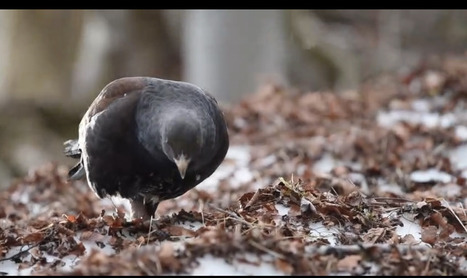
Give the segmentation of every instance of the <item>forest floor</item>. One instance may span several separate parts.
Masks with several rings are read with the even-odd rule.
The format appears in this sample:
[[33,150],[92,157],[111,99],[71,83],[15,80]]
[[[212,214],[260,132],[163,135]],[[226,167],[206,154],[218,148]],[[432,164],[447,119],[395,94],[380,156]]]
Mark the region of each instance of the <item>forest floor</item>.
[[404,75],[384,75],[365,83],[357,90],[338,93],[326,92],[303,92],[269,84],[234,106],[225,108],[231,139],[231,146],[223,164],[210,178],[181,197],[161,203],[157,212],[158,218],[150,224],[126,219],[128,202],[100,200],[92,193],[84,181],[68,182],[66,178],[67,168],[62,165],[49,164],[35,170],[0,193],[0,274],[7,275],[126,275],[187,274],[360,275],[467,275],[467,59],[451,58],[435,64],[423,65]]

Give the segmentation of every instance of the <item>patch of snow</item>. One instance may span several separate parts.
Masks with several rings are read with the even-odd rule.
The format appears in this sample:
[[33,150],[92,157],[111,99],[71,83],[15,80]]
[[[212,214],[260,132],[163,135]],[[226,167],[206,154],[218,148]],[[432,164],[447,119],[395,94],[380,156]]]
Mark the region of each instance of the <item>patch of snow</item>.
[[109,240],[113,237],[106,235],[102,235],[102,239],[103,247],[101,248],[96,242],[96,241],[91,239],[87,240],[80,240],[80,238],[82,234],[83,233],[79,232],[74,236],[74,238],[77,243],[82,242],[86,249],[86,254],[90,254],[90,253],[92,249],[96,249],[101,251],[108,255],[113,255],[116,253],[115,251],[110,244],[108,244]]
[[296,169],[297,174],[300,176],[302,176],[305,172],[305,171],[308,167],[307,165],[303,164],[299,164]]
[[405,194],[402,190],[400,186],[398,184],[388,183],[383,179],[378,179],[377,183],[378,185],[378,189],[382,192],[392,193],[393,194],[398,195],[400,196]]
[[254,177],[251,171],[248,167],[242,167],[235,171],[232,182],[232,185],[240,185],[251,181]]
[[413,215],[406,213],[402,215],[401,214],[400,220],[403,224],[403,226],[397,226],[395,232],[401,237],[403,237],[407,235],[412,235],[415,240],[419,242],[421,242],[421,235],[422,229],[421,227],[413,217]]
[[30,198],[29,194],[25,194],[28,192],[22,191],[14,191],[11,195],[11,201],[17,203],[28,204],[30,199]]
[[212,192],[216,190],[218,185],[221,180],[226,178],[232,174],[235,170],[237,168],[233,165],[228,164],[224,165],[221,164],[217,170],[209,177],[198,185],[196,188],[202,190],[209,191],[207,192]]
[[198,185],[196,189],[204,190],[210,192],[216,191],[219,181],[233,175],[231,182],[233,186],[238,186],[253,180],[253,174],[248,166],[250,159],[250,148],[247,146],[237,146],[233,145],[235,146],[230,146],[228,151],[226,155],[226,159],[212,175]]
[[[28,276],[32,275],[32,273],[34,266],[22,269],[18,269],[19,265],[14,262],[10,260],[0,261],[0,273],[3,272],[7,275],[16,276]],[[46,253],[41,251],[42,255],[41,256],[45,259],[47,263],[51,263],[58,260],[62,260],[62,264],[57,265],[57,269],[67,271],[72,270],[75,265],[79,262],[79,258],[74,255],[69,255],[61,258],[46,254]],[[7,253],[5,257],[9,257],[19,253],[22,250],[20,246],[16,247],[12,247]],[[31,254],[28,253],[21,259],[26,262],[31,260]],[[25,249],[23,246],[23,250]]]
[[[324,174],[329,173],[336,167],[341,166],[345,166],[349,168],[354,171],[361,171],[363,166],[359,163],[342,161],[337,159],[333,157],[333,155],[329,153],[325,153],[318,161],[316,161],[313,165],[312,171],[316,173],[322,173]],[[358,173],[354,176],[357,180],[358,178]]]
[[459,139],[463,141],[467,141],[467,127],[463,125],[459,125],[455,127],[455,136]]
[[349,179],[355,184],[360,186],[360,188],[363,193],[367,194],[370,192],[366,178],[363,174],[359,173],[355,173],[351,172],[353,173],[349,173]]
[[269,255],[258,256],[253,254],[245,253],[244,258],[242,258],[252,263],[241,262],[237,259],[233,259],[232,263],[228,263],[224,258],[215,257],[209,254],[202,257],[197,260],[199,264],[195,267],[191,273],[193,275],[285,275],[284,273],[276,269],[272,263],[273,257]]
[[288,213],[290,209],[290,207],[287,207],[282,204],[277,203],[276,202],[275,207],[278,212],[278,215],[282,216],[284,215],[288,215]]
[[431,105],[429,101],[425,99],[417,99],[413,101],[412,100],[411,106],[412,104],[412,109],[419,112],[429,112],[431,107]]
[[203,223],[199,222],[200,221],[193,222],[185,221],[184,223],[180,223],[174,224],[180,226],[186,229],[193,230],[191,231],[196,231],[200,228],[203,227]]
[[258,189],[263,188],[267,186],[273,182],[269,179],[263,178],[259,178],[257,177],[255,181],[250,184],[251,186],[251,190],[253,190],[253,191]]
[[433,187],[432,190],[436,195],[446,198],[453,198],[461,195],[461,192],[462,188],[458,184],[452,183],[449,183],[445,184],[438,184]]
[[324,226],[322,222],[318,222],[314,223],[310,223],[309,227],[310,229],[310,237],[315,238],[322,238],[327,239],[331,246],[335,246],[338,244],[338,240],[336,236],[338,232],[338,230],[334,228],[329,228],[325,226]]
[[351,169],[353,171],[362,171],[363,169],[362,165],[360,163],[356,162],[346,162],[345,165]]
[[230,159],[235,161],[239,165],[247,165],[250,161],[251,157],[250,156],[250,147],[246,145],[234,145],[230,146],[228,151],[226,155],[226,159]]
[[331,154],[324,154],[322,158],[316,162],[315,162],[313,166],[313,170],[314,172],[323,173],[330,173],[334,167],[335,168],[337,165],[336,161]]
[[441,115],[438,113],[429,113],[413,111],[401,110],[393,110],[395,111],[379,112],[377,116],[377,120],[378,124],[384,127],[390,127],[394,125],[399,122],[407,122],[413,124],[420,124],[424,125],[429,128],[440,127],[447,128],[455,125],[457,121],[456,116],[452,113],[448,113]]
[[451,163],[454,167],[454,169],[461,170],[466,169],[467,167],[467,143],[463,145],[459,146],[451,150],[449,154],[449,158]]
[[277,160],[277,156],[273,154],[271,154],[259,160],[259,166],[265,168],[270,166],[274,164]]
[[[21,275],[22,276],[27,276],[31,275],[32,269],[34,267],[30,267],[19,270],[19,268],[18,270],[19,264],[17,264],[11,260],[7,260],[3,261],[0,261],[0,275],[15,276]],[[5,258],[12,256],[20,252],[21,251],[21,247],[19,246],[17,247],[13,247],[5,254]],[[26,259],[30,259],[30,255],[26,255]]]
[[4,261],[0,262],[0,275],[9,276],[30,276],[32,272],[32,267],[25,268],[20,270],[18,269],[19,265],[10,260],[6,261]]
[[415,171],[411,173],[410,177],[412,181],[417,182],[428,182],[433,181],[445,183],[452,182],[453,178],[450,174],[431,168],[433,169]]

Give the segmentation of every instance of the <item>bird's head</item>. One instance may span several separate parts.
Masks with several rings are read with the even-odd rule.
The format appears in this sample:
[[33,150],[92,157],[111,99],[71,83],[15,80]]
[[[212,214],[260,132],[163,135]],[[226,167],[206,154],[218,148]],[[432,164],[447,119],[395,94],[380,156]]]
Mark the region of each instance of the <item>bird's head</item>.
[[168,158],[170,160],[175,163],[182,179],[184,179],[189,167],[196,163],[197,158],[200,154],[203,143],[202,130],[197,120],[185,115],[181,115],[173,118],[165,127],[165,132],[162,133],[162,147],[163,151]]

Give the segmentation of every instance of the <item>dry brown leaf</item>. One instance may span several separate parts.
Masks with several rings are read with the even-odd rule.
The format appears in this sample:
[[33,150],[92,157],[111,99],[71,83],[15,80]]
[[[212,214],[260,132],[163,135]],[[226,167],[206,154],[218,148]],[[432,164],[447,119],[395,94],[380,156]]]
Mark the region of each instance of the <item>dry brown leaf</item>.
[[362,236],[363,241],[366,243],[374,244],[374,243],[378,242],[385,236],[387,229],[385,228],[370,228],[366,234]]
[[170,226],[164,229],[164,230],[168,232],[170,235],[175,236],[185,236],[192,237],[196,236],[196,232],[192,230],[179,226]]
[[292,265],[286,261],[282,259],[276,259],[275,262],[275,267],[279,270],[287,275],[291,275],[293,273],[294,269]]
[[22,242],[25,244],[37,243],[41,241],[44,237],[44,235],[43,234],[39,232],[34,232],[36,233],[31,233],[27,235],[22,238]]
[[413,235],[409,234],[405,235],[402,239],[401,243],[406,244],[418,244],[419,242],[415,239]]
[[161,245],[159,250],[157,254],[161,264],[163,267],[172,271],[177,272],[181,269],[182,266],[180,262],[175,256],[175,251],[171,242],[163,242]]
[[341,271],[351,271],[358,266],[361,260],[362,260],[362,256],[360,255],[349,255],[338,261],[337,266],[337,268]]
[[423,228],[421,234],[421,239],[422,241],[427,243],[433,245],[438,241],[438,228],[435,226],[429,226]]

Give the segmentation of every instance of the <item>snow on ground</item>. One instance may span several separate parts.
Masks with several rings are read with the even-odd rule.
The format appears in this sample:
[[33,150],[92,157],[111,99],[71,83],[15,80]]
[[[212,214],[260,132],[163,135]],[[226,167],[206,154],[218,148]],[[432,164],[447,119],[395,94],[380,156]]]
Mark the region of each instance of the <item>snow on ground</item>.
[[215,191],[218,184],[220,180],[233,176],[233,181],[231,182],[233,186],[239,186],[245,183],[250,182],[253,178],[253,174],[248,166],[250,161],[250,151],[249,146],[238,146],[232,145],[229,149],[226,155],[225,161],[220,166],[212,175],[198,185],[196,188],[200,190],[204,190],[208,192]]
[[277,270],[273,263],[274,259],[271,255],[265,255],[259,256],[249,253],[243,255],[240,262],[238,257],[231,262],[228,262],[223,258],[216,257],[212,255],[206,255],[199,259],[198,258],[199,265],[192,270],[192,275],[273,275],[277,276],[286,274]]
[[[230,261],[211,255],[206,255],[198,259],[198,264],[192,271],[192,275],[284,275],[274,265],[274,258],[270,254],[259,256],[247,253],[242,259],[234,259]],[[437,127],[447,128],[454,127],[456,136],[462,140],[467,141],[467,126],[458,124],[458,120],[453,113],[442,114],[429,112],[431,104],[424,100],[419,100],[412,103],[412,110],[393,110],[379,113],[376,118],[381,126],[389,127],[401,121],[424,125],[430,128]],[[229,178],[232,185],[237,187],[252,181],[255,175],[249,167],[251,147],[232,145],[227,153],[226,160],[213,175],[198,185],[196,189],[214,192],[221,180]],[[412,181],[422,183],[434,181],[440,184],[437,189],[441,196],[457,195],[461,188],[458,184],[452,184],[455,178],[448,173],[434,169],[413,171],[409,176]],[[417,242],[421,242],[422,229],[412,215],[405,213],[400,219],[403,225],[396,228],[396,233],[401,237],[411,235]],[[321,238],[327,239],[332,247],[338,244],[337,229],[329,229],[320,222],[310,223],[310,240]],[[467,144],[448,151],[448,156],[454,169],[462,170],[462,176],[467,178]],[[318,173],[328,173],[337,166],[347,164],[338,160],[326,152],[319,161],[314,164],[312,171]],[[82,242],[85,246],[87,255],[93,249],[97,249],[109,255],[116,254],[107,242],[111,237],[102,236],[102,245],[97,245],[93,240],[82,240],[79,232],[75,237],[76,242]],[[30,275],[32,268],[18,269],[18,265],[11,260],[0,261],[0,273],[7,275]],[[391,192],[397,195],[404,195],[399,185],[381,179],[377,181],[380,191]],[[80,259],[75,256],[68,256],[61,259],[63,270],[71,269]],[[362,188],[367,188],[367,182],[364,176],[358,173],[351,173],[350,178],[355,183],[363,184]],[[262,159],[259,164],[263,167],[267,167],[275,163],[277,159],[273,153]],[[203,227],[203,223],[197,222],[185,222],[181,227],[195,231]],[[281,204],[274,205],[280,217],[289,214],[290,208]],[[17,195],[13,194],[11,198],[26,204],[30,203],[27,195]],[[19,252],[20,248],[16,247],[9,250],[5,257],[9,257]],[[59,258],[46,254],[47,261],[53,261]],[[123,206],[130,208],[127,201],[122,201]],[[31,211],[40,211],[36,204],[30,204],[37,206]],[[113,202],[107,199],[102,202]],[[175,244],[183,245],[183,241]],[[113,200],[114,204],[119,200]],[[466,236],[455,233],[458,236]]]

